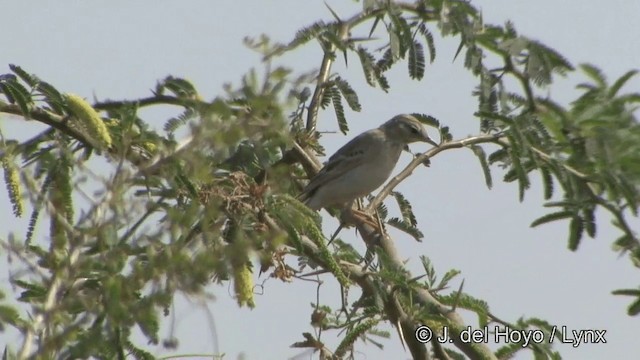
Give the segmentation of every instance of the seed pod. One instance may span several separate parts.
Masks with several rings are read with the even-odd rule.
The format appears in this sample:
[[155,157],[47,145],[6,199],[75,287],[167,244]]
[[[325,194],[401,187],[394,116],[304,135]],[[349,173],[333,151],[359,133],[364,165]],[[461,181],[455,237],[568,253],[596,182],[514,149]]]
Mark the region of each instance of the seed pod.
[[14,163],[9,159],[5,156],[2,160],[2,165],[4,169],[4,176],[9,198],[13,206],[13,212],[16,217],[21,217],[23,212],[22,194],[21,189],[18,172]]
[[253,296],[253,283],[252,274],[248,267],[244,264],[234,267],[234,287],[236,295],[236,299],[239,306],[247,305],[248,307],[253,308],[255,307],[255,304]]
[[78,95],[72,94],[66,94],[65,98],[70,109],[73,115],[75,115],[79,121],[78,124],[86,133],[91,139],[95,141],[100,148],[107,148],[111,146],[112,140],[109,132],[105,124],[102,120],[99,114],[88,102]]

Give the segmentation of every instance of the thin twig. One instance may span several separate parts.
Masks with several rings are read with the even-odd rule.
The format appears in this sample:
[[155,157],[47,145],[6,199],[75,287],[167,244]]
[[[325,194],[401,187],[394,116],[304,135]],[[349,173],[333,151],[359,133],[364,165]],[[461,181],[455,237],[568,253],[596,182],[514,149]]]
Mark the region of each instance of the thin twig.
[[446,150],[457,148],[483,143],[494,143],[500,138],[501,134],[488,134],[469,137],[461,140],[447,142],[431,149],[424,153],[418,155],[396,176],[391,179],[375,197],[367,207],[367,211],[377,208],[384,199],[405,179],[410,176],[417,167],[421,165],[427,160],[433,157],[439,153]]

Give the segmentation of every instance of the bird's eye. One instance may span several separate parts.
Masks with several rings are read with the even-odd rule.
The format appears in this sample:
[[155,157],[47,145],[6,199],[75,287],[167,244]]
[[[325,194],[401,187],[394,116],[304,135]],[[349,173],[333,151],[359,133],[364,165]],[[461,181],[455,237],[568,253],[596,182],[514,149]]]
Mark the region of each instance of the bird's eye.
[[411,127],[410,130],[412,134],[419,135],[420,133],[420,131],[415,127]]

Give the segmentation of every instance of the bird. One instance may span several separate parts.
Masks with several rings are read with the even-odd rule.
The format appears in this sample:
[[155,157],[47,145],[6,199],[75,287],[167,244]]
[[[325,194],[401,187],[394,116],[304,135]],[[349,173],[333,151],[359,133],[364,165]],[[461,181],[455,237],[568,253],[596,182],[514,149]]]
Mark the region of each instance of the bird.
[[315,210],[340,205],[352,205],[355,200],[367,195],[382,185],[389,177],[396,165],[402,151],[407,148],[408,144],[416,142],[425,142],[437,147],[437,143],[430,138],[422,124],[415,116],[407,114],[401,114],[395,116],[377,128],[366,131],[357,136],[343,146],[332,155],[317,174],[312,177],[298,198],[311,209]]

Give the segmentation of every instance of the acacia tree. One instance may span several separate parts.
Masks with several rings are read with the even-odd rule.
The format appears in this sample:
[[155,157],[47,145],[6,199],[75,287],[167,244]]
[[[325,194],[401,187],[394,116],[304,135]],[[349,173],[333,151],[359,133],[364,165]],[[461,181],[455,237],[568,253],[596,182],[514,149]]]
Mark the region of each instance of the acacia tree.
[[[535,318],[506,322],[490,312],[487,304],[460,289],[447,290],[447,283],[458,274],[452,270],[439,277],[425,256],[423,274],[411,274],[404,266],[384,225],[392,226],[418,238],[422,237],[408,199],[394,189],[416,169],[442,152],[466,147],[478,157],[488,187],[492,186],[491,166],[507,169],[504,181],[517,183],[521,201],[533,176],[541,176],[549,213],[533,221],[532,226],[568,219],[568,247],[577,250],[584,235],[595,237],[595,209],[608,211],[620,233],[613,250],[627,253],[635,267],[640,265],[640,240],[627,219],[637,217],[640,179],[640,128],[633,114],[640,95],[620,93],[623,85],[636,73],[632,70],[610,84],[593,65],[579,65],[589,82],[578,85],[583,93],[567,108],[539,94],[555,77],[575,70],[557,51],[518,33],[510,22],[502,26],[484,24],[478,10],[466,1],[428,0],[406,3],[366,0],[362,11],[346,18],[330,10],[335,21],[320,21],[298,31],[287,44],[272,43],[266,36],[246,42],[262,55],[266,65],[262,80],[254,69],[211,101],[202,99],[191,82],[171,76],[159,82],[151,95],[137,99],[95,101],[92,105],[77,95],[61,93],[53,85],[13,64],[10,73],[0,76],[0,112],[43,123],[48,128],[25,142],[1,136],[1,154],[8,194],[16,217],[31,209],[29,227],[21,234],[3,234],[2,249],[17,260],[11,281],[25,309],[0,302],[0,325],[16,327],[23,335],[22,345],[5,349],[5,358],[153,358],[130,337],[137,325],[151,343],[159,343],[159,314],[170,312],[175,293],[201,294],[210,283],[233,281],[239,306],[254,307],[253,279],[258,271],[288,282],[310,274],[335,278],[346,292],[338,310],[318,303],[310,318],[318,331],[293,346],[314,348],[322,359],[352,357],[358,340],[381,334],[377,325],[389,321],[415,359],[468,357],[475,359],[508,358],[524,347],[511,343],[494,352],[484,345],[462,342],[460,335],[465,326],[457,309],[467,309],[478,314],[478,328],[493,322],[516,329],[538,329],[551,336],[551,323]],[[361,64],[366,84],[391,92],[385,73],[394,66],[407,66],[410,78],[422,80],[427,62],[436,59],[434,35],[455,37],[460,43],[456,56],[464,56],[464,68],[476,77],[478,135],[460,138],[430,115],[415,114],[420,120],[440,131],[441,145],[419,155],[363,206],[380,221],[381,226],[331,210],[347,226],[355,226],[368,249],[363,255],[338,238],[331,242],[321,230],[321,217],[295,199],[307,178],[319,171],[318,113],[332,106],[341,131],[348,132],[345,105],[354,111],[362,110],[354,87],[331,68],[339,59]],[[271,64],[272,59],[317,43],[324,51],[317,71],[301,74]],[[140,113],[140,109],[170,104],[185,109],[179,116],[167,120],[163,131],[154,131]],[[413,331],[421,324],[452,331],[453,346],[417,341]],[[621,289],[615,293],[631,296],[629,316],[640,313],[640,289]],[[528,344],[538,358],[559,358],[550,344]],[[321,336],[330,331],[345,330],[336,349],[327,349]],[[389,214],[382,200],[392,196],[401,209],[398,215]],[[178,142],[176,132],[187,127],[193,136]],[[356,287],[361,289],[359,298],[347,296],[346,290]],[[33,235],[48,224],[48,233],[40,237]],[[164,346],[176,347],[175,339],[164,339]],[[360,38],[352,34],[364,31],[370,35]]]

